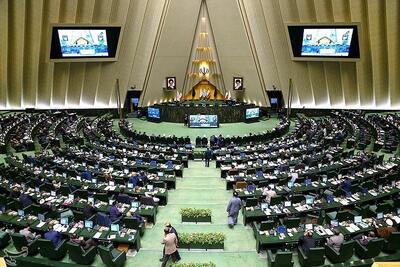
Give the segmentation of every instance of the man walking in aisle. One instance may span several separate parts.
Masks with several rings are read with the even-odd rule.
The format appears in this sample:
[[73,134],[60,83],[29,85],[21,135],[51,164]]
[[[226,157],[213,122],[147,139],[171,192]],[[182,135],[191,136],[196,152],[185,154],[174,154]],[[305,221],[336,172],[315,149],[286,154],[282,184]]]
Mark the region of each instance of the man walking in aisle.
[[241,201],[239,197],[238,196],[238,192],[234,191],[233,193],[233,197],[230,200],[227,207],[228,217],[228,224],[230,228],[233,228],[237,223],[238,215],[241,208]]
[[212,159],[212,152],[208,146],[205,152],[204,151],[205,167],[209,167],[210,160]]

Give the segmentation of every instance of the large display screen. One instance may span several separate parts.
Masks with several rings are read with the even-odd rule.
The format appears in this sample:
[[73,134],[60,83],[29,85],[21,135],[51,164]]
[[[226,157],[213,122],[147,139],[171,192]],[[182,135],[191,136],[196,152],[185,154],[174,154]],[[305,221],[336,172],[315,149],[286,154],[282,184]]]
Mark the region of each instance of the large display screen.
[[259,118],[259,108],[249,108],[251,109],[246,109],[246,113],[245,118],[248,119]]
[[86,27],[80,26],[53,26],[52,31],[52,37],[50,55],[50,59],[54,60],[75,61],[84,61],[89,58],[89,61],[105,61],[116,60],[116,57],[120,34],[121,27],[117,26],[95,26],[91,27],[87,26]]
[[215,128],[219,127],[218,118],[218,116],[216,115],[190,115],[189,118],[189,127],[196,128],[203,128],[201,127],[208,128]]
[[98,57],[106,57],[109,55],[107,42],[106,29],[69,29],[61,30],[57,30],[60,44],[62,57],[85,57],[89,56]]
[[321,28],[315,29],[304,29],[303,33],[303,37],[301,53],[302,56],[329,56],[348,57],[350,50],[350,44],[352,39],[353,29],[349,28],[331,28],[327,29]]
[[160,109],[158,108],[148,107],[148,118],[151,118],[160,119]]
[[360,58],[358,35],[357,25],[288,25],[288,30],[293,59],[296,60],[337,60],[343,60],[356,59]]

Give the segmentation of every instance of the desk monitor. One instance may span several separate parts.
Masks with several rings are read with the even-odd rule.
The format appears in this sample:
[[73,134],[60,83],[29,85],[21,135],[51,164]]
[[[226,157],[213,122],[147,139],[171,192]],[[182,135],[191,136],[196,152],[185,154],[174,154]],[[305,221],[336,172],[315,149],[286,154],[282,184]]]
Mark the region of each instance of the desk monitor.
[[68,219],[68,217],[62,217],[60,220],[61,225],[68,225],[69,224]]
[[99,169],[99,164],[95,164],[94,167],[95,169]]
[[358,223],[357,224],[362,222],[362,216],[354,216],[354,223]]
[[119,224],[111,224],[111,231],[115,232],[119,232],[120,228]]
[[90,203],[94,204],[94,197],[88,197],[88,203]]
[[93,227],[93,221],[89,220],[85,220],[84,225],[85,228],[92,229]]
[[327,175],[323,175],[322,178],[322,182],[325,183],[329,180],[328,179]]
[[397,214],[400,215],[400,208],[397,208]]
[[150,191],[154,189],[152,188],[154,188],[152,184],[149,184],[146,186],[147,190],[151,190]]
[[334,200],[334,196],[332,195],[327,195],[326,198],[327,203],[332,203]]
[[50,194],[51,196],[55,197],[56,196],[56,192],[55,191],[51,191]]
[[74,199],[74,195],[73,194],[69,194],[68,196],[68,200],[71,201],[75,200]]
[[256,188],[256,186],[254,185],[247,185],[247,191],[250,192],[254,192]]
[[38,219],[42,222],[46,221],[45,220],[45,218],[44,214],[38,214]]
[[6,209],[6,206],[4,205],[0,205],[0,211],[3,213],[5,213]]
[[269,186],[272,190],[273,189],[275,188],[275,184],[269,184]]
[[164,177],[164,173],[162,172],[157,172],[157,176],[160,177]]
[[274,172],[274,174],[279,174],[279,170],[275,169]]
[[92,181],[93,184],[97,184],[97,179],[93,178]]
[[286,233],[286,227],[283,225],[279,226],[277,228],[277,233],[282,234]]
[[292,188],[294,186],[294,182],[293,181],[289,181],[287,184],[288,188]]
[[383,189],[383,185],[381,183],[379,186],[378,184],[378,189],[381,190]]
[[113,181],[109,181],[109,186],[114,186],[115,184],[115,182]]
[[124,174],[128,174],[129,173],[129,169],[125,168],[124,170]]
[[313,205],[314,203],[314,197],[310,196],[306,196],[306,204],[309,205]]
[[268,207],[268,203],[261,203],[261,210],[266,210]]
[[67,211],[61,213],[60,216],[61,218],[68,217],[73,217],[74,215],[72,211],[68,209]]
[[291,201],[285,201],[284,204],[285,207],[291,207],[292,205]]
[[365,195],[368,193],[368,188],[364,187],[361,189],[361,193]]
[[140,202],[138,201],[132,201],[131,203],[131,207],[134,208],[139,208],[140,206]]
[[311,186],[312,182],[311,179],[305,179],[304,184],[305,182],[305,186]]
[[40,192],[40,188],[39,187],[35,187],[35,192],[38,192],[36,193]]
[[313,230],[313,224],[305,224],[305,230]]
[[114,200],[110,199],[109,199],[108,203],[109,205],[113,205],[114,204]]
[[132,183],[128,183],[127,186],[129,188],[133,188],[133,184]]
[[334,227],[338,227],[339,223],[338,224],[338,220],[331,220],[331,226]]
[[25,215],[25,214],[24,210],[18,209],[18,211],[17,212],[19,217],[24,217]]
[[378,214],[377,212],[377,218],[378,220],[383,219],[383,212],[379,212]]

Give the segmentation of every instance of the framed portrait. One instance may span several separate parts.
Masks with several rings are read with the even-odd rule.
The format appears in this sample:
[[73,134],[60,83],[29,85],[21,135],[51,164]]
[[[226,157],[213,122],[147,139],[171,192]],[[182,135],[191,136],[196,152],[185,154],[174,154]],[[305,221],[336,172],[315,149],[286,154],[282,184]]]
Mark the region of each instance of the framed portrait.
[[166,77],[166,89],[169,90],[175,90],[176,88],[176,77]]
[[243,90],[243,77],[233,77],[233,90]]

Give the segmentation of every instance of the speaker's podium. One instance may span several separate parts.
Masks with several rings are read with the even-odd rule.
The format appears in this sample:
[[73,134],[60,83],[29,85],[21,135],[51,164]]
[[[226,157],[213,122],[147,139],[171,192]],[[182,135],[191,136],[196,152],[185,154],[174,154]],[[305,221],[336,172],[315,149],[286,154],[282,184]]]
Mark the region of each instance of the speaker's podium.
[[274,110],[277,114],[285,105],[283,95],[281,90],[277,90],[275,89],[273,90],[267,90],[267,95],[269,99],[271,110],[271,112],[274,112]]

